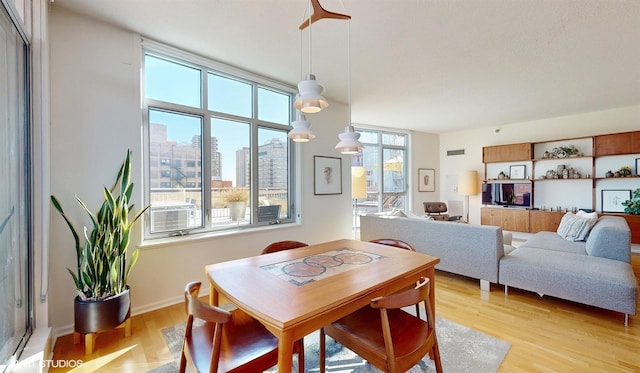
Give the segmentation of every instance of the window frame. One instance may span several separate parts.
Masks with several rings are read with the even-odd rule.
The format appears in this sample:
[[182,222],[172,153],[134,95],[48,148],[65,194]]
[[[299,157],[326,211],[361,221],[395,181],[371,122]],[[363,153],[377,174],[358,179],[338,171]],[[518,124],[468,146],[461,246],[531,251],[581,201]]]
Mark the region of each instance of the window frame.
[[[260,129],[279,131],[286,135],[291,128],[290,123],[296,115],[292,105],[295,95],[295,88],[228,65],[143,38],[142,49],[141,97],[143,120],[143,164],[144,196],[145,205],[151,202],[150,131],[150,110],[156,110],[172,112],[177,114],[201,117],[202,125],[200,135],[202,139],[211,138],[212,119],[220,119],[248,123],[250,127],[249,144],[250,150],[251,180],[257,180],[250,184],[251,195],[249,223],[224,227],[212,225],[212,187],[206,185],[212,174],[211,141],[201,141],[200,174],[202,201],[200,209],[203,223],[201,227],[189,228],[158,232],[151,232],[150,212],[145,214],[144,225],[143,242],[152,243],[159,239],[174,239],[187,235],[207,235],[227,234],[231,231],[241,232],[276,224],[288,224],[297,222],[298,182],[296,160],[299,156],[297,148],[291,140],[286,137],[287,163],[288,167],[287,180],[287,216],[274,221],[263,221],[258,218],[259,207],[258,152],[260,147],[258,133]],[[147,98],[145,92],[145,60],[148,55],[200,70],[201,103],[199,108]],[[252,93],[252,112],[249,118],[208,109],[208,74],[225,77],[251,85]],[[283,124],[258,120],[258,92],[261,88],[288,96],[288,113],[289,123]]]

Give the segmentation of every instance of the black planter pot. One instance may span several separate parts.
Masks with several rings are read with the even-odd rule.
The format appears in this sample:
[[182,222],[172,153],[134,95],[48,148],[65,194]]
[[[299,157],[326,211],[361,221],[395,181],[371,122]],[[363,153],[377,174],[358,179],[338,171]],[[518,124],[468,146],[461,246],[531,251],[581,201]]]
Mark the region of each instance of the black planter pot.
[[83,334],[95,333],[113,329],[122,323],[130,317],[130,290],[127,286],[127,290],[116,296],[105,300],[95,301],[83,301],[76,295],[74,305],[74,318],[75,322],[74,326],[75,332]]

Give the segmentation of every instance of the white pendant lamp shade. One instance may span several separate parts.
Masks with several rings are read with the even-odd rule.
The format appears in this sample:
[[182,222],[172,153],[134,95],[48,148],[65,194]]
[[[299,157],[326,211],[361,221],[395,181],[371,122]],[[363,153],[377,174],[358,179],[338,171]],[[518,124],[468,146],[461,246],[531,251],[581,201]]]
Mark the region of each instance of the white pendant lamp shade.
[[311,123],[303,119],[300,119],[290,123],[293,128],[288,134],[288,138],[292,139],[295,142],[307,142],[316,137],[310,129]]
[[322,86],[318,84],[313,74],[309,74],[306,78],[298,83],[298,89],[299,93],[294,104],[294,108],[308,114],[312,113],[316,113],[329,106],[328,102],[321,94],[323,90]]
[[340,142],[334,148],[338,150],[343,154],[356,154],[365,147],[361,144],[358,140],[361,134],[356,132],[353,126],[348,126],[345,128],[345,132],[339,134]]

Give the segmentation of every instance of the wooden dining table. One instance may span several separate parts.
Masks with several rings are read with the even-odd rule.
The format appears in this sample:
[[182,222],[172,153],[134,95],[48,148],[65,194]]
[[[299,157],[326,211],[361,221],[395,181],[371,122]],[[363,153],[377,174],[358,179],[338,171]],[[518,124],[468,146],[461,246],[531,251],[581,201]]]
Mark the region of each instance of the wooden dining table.
[[256,319],[278,338],[278,372],[291,373],[294,342],[330,323],[368,304],[372,298],[393,293],[413,284],[422,277],[430,278],[430,304],[435,309],[434,268],[440,259],[428,255],[374,243],[348,239],[343,239],[290,250],[207,265],[205,270],[210,283],[210,304],[219,305],[219,298],[221,294],[237,307]]

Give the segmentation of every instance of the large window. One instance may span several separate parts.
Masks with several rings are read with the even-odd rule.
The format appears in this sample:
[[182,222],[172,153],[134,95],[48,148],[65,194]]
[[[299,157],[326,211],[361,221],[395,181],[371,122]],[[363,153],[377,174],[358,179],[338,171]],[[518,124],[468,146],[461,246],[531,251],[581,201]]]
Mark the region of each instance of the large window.
[[293,89],[220,64],[181,52],[179,59],[163,48],[152,48],[146,41],[143,81],[146,139],[146,202],[151,204],[150,218],[145,226],[145,238],[153,238],[232,229],[241,229],[264,225],[293,222],[293,147],[287,136],[291,119]]
[[404,210],[407,204],[407,189],[408,185],[407,178],[407,134],[398,133],[355,128],[361,134],[360,141],[365,147],[360,153],[352,156],[352,166],[365,166],[367,198],[357,200],[357,212],[373,211],[378,212],[390,210],[394,208]]

